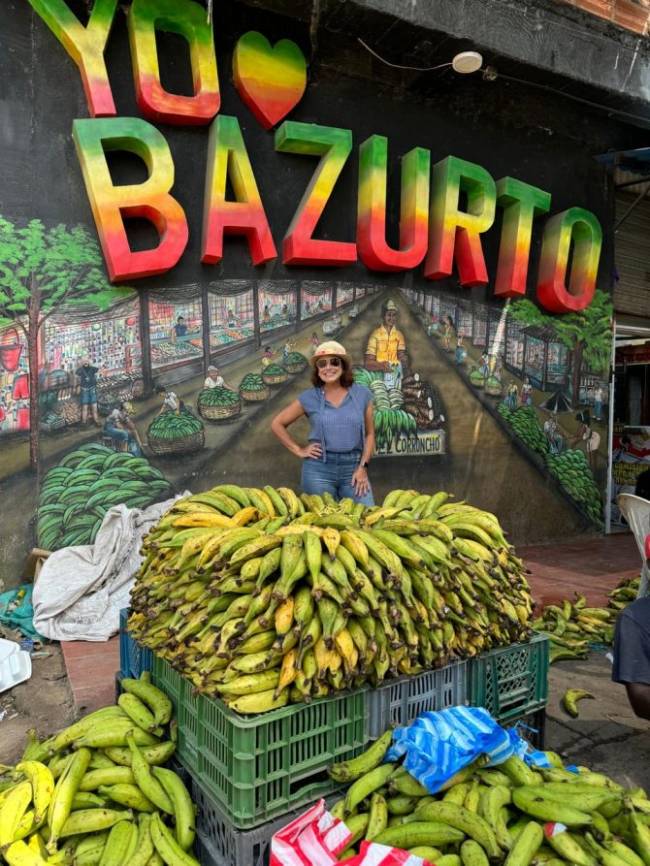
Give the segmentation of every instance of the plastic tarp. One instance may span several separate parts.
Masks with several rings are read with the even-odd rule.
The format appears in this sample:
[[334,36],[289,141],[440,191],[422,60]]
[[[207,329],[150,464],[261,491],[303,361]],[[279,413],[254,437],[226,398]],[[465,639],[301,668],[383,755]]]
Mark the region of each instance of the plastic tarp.
[[[534,766],[551,766],[544,752],[531,751],[529,744],[519,736],[516,729],[503,729],[484,708],[454,707],[437,712],[423,713],[409,726],[396,729],[385,760],[396,761],[404,757],[403,767],[432,793],[437,792],[444,782],[482,755],[489,755],[491,765],[497,765],[515,754]],[[363,843],[358,855],[341,861],[337,857],[346,847],[351,834],[344,822],[333,817],[321,801],[274,836],[272,840],[270,866],[397,866],[429,866],[428,862],[405,851],[376,843]]]
[[93,545],[64,548],[51,554],[44,563],[33,593],[34,626],[46,638],[61,641],[83,640],[90,641],[106,641],[119,630],[119,611],[129,605],[129,598],[135,575],[142,561],[140,550],[143,538],[175,501],[171,499],[151,506],[144,510],[130,509],[123,505],[114,506],[106,514]]
[[[16,589],[8,591],[0,595],[0,624],[21,632],[25,637],[37,640],[41,637],[33,626],[33,613],[32,598],[33,588],[31,584],[24,584]],[[14,601],[18,598],[20,592],[24,593],[17,604],[13,606]]]

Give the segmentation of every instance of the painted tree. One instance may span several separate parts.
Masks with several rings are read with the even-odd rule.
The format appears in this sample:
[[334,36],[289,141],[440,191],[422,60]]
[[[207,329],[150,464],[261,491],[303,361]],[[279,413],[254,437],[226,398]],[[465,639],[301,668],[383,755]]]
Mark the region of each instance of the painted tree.
[[101,312],[132,292],[128,289],[112,287],[107,280],[98,245],[86,229],[80,226],[70,227],[61,224],[47,229],[40,220],[33,220],[20,228],[0,215],[0,331],[12,325],[24,335],[28,350],[28,364],[30,387],[30,467],[38,471],[39,461],[39,401],[38,350],[40,333],[45,323],[53,313],[82,306],[90,312]]
[[602,373],[607,371],[611,357],[613,308],[610,295],[597,289],[591,304],[582,312],[559,315],[551,315],[543,311],[528,299],[519,300],[510,306],[509,316],[516,321],[527,326],[536,326],[552,329],[557,338],[569,351],[571,359],[571,391],[574,402],[577,403],[582,370],[585,365],[592,371]]

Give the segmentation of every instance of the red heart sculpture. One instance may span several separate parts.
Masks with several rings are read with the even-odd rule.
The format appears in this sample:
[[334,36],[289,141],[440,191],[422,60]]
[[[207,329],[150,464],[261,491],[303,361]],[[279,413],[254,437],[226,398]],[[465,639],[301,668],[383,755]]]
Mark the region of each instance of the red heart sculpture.
[[300,101],[306,88],[307,78],[307,66],[305,58],[299,46],[291,40],[283,39],[272,46],[264,35],[251,30],[239,39],[233,55],[233,71],[235,85],[243,101],[265,129],[270,129],[285,117]]

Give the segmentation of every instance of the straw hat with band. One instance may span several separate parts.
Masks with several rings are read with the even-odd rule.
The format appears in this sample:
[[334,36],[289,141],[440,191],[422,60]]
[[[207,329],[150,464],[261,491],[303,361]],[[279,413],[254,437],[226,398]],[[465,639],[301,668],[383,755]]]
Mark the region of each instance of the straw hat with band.
[[320,359],[326,357],[339,357],[343,359],[349,367],[351,364],[351,360],[342,344],[341,344],[336,341],[327,341],[320,344],[316,349],[311,359],[312,366],[316,366],[316,362]]

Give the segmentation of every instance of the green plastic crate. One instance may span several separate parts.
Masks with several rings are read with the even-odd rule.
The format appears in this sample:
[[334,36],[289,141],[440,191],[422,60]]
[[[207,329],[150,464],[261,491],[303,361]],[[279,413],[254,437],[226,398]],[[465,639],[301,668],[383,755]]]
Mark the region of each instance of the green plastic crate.
[[177,733],[178,737],[176,755],[188,769],[195,767],[197,760],[197,715],[195,709],[197,698],[192,695],[193,689],[192,684],[178,673],[167,663],[154,655],[151,675],[153,683],[164,691],[172,701],[174,708],[174,716],[177,726]]
[[549,643],[547,635],[535,634],[530,641],[488,651],[477,658],[470,660],[470,705],[484,707],[501,723],[508,722],[542,708],[546,705],[548,697]]
[[152,681],[169,695],[175,707],[178,730],[177,756],[201,787],[220,807],[236,828],[251,828],[332,793],[339,788],[328,776],[327,767],[333,762],[356,756],[366,747],[367,690],[363,689],[313,701],[309,704],[296,704],[255,716],[241,716],[229,709],[223,702],[195,694],[192,684],[174,671],[168,663],[154,656]]

